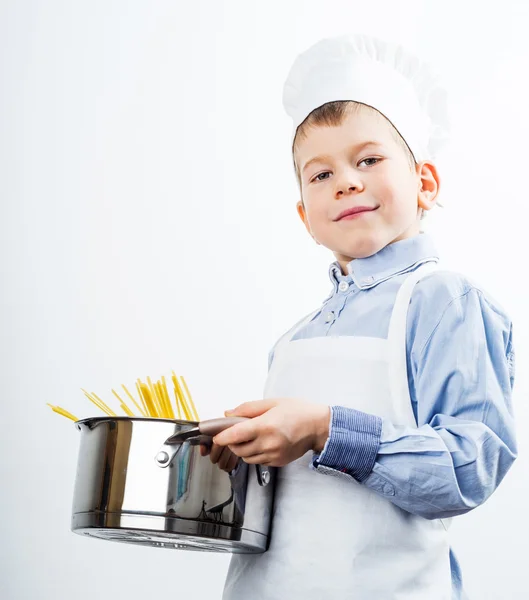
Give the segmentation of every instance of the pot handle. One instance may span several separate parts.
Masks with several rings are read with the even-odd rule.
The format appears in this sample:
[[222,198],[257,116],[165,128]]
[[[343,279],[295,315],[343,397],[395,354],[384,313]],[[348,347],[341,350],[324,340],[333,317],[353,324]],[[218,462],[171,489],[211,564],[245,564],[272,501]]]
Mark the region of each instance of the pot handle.
[[[228,417],[212,419],[200,422],[196,428],[196,437],[202,438],[201,441],[210,441],[214,436],[238,423],[248,420],[246,417]],[[179,439],[185,431],[179,432],[169,437],[164,443],[162,447],[155,457],[157,464],[162,468],[168,466],[178,451],[183,442],[194,438],[189,436],[180,442]],[[257,477],[260,486],[265,486],[270,482],[271,476],[270,472],[267,466],[263,465],[256,465]]]
[[220,418],[212,419],[200,422],[195,426],[176,433],[165,440],[163,447],[176,445],[178,450],[182,443],[188,440],[193,440],[197,443],[211,443],[213,437],[228,428],[232,426],[249,419],[242,417],[234,417],[230,418]]
[[198,428],[201,434],[206,436],[213,437],[236,424],[249,420],[247,417],[227,417],[225,418],[219,418],[202,421],[198,424]]

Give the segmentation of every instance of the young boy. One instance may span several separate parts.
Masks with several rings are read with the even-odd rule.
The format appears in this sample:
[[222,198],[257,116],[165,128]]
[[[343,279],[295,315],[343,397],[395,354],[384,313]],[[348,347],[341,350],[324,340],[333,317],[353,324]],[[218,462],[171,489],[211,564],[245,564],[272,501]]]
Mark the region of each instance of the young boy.
[[350,35],[321,41],[296,58],[285,85],[284,104],[294,123],[293,158],[302,196],[296,208],[310,236],[335,254],[329,273],[333,288],[323,305],[288,331],[273,347],[263,400],[245,403],[227,414],[252,418],[217,435],[210,458],[228,471],[240,460],[279,467],[270,545],[263,555],[233,555],[223,596],[224,600],[393,600],[447,600],[464,598],[460,568],[447,540],[448,519],[479,506],[493,493],[517,456],[511,400],[514,371],[511,321],[499,305],[464,276],[436,268],[438,257],[430,236],[420,233],[420,218],[436,204],[440,179],[432,160],[447,134],[444,98],[428,68],[399,48],[365,36]]

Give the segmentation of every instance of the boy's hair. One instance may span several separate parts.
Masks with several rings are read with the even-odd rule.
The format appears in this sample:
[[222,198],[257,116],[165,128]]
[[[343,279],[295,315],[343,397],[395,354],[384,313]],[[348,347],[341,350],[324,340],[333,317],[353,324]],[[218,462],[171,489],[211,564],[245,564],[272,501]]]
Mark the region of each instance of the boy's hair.
[[299,169],[295,159],[295,153],[298,142],[306,137],[309,129],[319,126],[338,126],[344,121],[346,117],[361,111],[374,114],[385,120],[389,127],[392,135],[395,140],[405,153],[410,169],[414,171],[417,164],[411,151],[405,141],[390,121],[381,114],[380,112],[369,106],[355,101],[335,101],[324,104],[312,111],[298,127],[293,141],[292,152],[292,156],[299,187],[301,190],[301,177]]

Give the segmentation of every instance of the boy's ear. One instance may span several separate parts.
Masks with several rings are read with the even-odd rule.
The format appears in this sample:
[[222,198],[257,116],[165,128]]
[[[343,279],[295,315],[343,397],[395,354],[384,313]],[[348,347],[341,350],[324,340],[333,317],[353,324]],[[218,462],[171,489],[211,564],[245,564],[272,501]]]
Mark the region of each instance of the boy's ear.
[[310,233],[308,226],[304,205],[302,200],[299,200],[296,205],[298,215],[299,215],[305,226],[309,232]]
[[299,200],[296,205],[297,211],[299,216],[303,222],[307,231],[318,245],[320,245],[320,244],[313,235],[311,231],[309,223],[307,217],[303,201]]
[[417,166],[417,171],[419,176],[418,205],[422,209],[427,211],[432,209],[435,206],[440,187],[440,180],[435,166],[432,162],[424,161]]

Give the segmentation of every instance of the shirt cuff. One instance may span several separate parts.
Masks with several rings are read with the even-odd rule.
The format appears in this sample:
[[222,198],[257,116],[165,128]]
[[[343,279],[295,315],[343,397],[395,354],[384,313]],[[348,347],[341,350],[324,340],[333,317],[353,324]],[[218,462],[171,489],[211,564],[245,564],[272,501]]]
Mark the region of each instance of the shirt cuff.
[[329,436],[321,454],[314,453],[311,467],[317,470],[320,466],[350,475],[356,480],[360,482],[364,481],[372,471],[381,441],[382,421],[380,417],[349,408],[338,406],[331,406],[331,419]]

